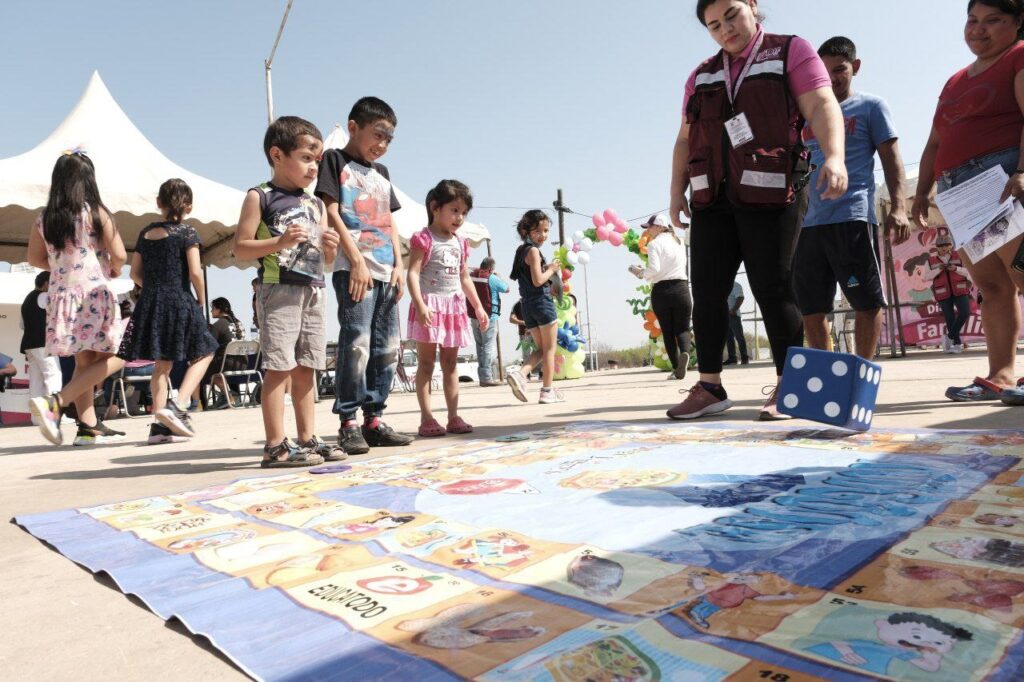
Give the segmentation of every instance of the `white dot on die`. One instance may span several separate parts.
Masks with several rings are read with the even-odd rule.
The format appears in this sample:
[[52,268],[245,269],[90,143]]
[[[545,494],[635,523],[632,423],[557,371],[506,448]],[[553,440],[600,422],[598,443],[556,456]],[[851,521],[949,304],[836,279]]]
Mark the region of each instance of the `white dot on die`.
[[832,370],[833,374],[840,377],[845,376],[848,372],[848,367],[846,363],[841,361],[835,361],[832,366]]
[[807,386],[808,390],[813,393],[816,393],[822,390],[823,386],[823,381],[817,377],[813,377],[807,381]]
[[873,376],[873,371],[871,368],[867,368],[865,376],[863,377],[869,384],[872,380]]
[[850,415],[850,419],[856,420],[855,419],[857,418],[859,406],[856,404],[854,404],[851,410]]
[[870,410],[868,410],[866,414],[866,418],[863,421],[866,423],[870,423],[872,419],[874,413]]
[[859,369],[859,375],[861,379],[865,378],[866,373],[867,369],[865,365],[861,365]]
[[806,356],[799,354],[795,354],[791,360],[791,366],[797,369],[803,368],[806,364]]
[[783,405],[789,409],[796,408],[799,403],[799,399],[797,395],[793,394],[787,394],[783,399]]
[[880,370],[876,370],[873,380],[873,383],[876,384],[876,385],[880,383],[880,374],[881,374]]
[[824,407],[824,411],[826,415],[831,418],[838,416],[840,412],[840,406],[835,402],[828,402]]

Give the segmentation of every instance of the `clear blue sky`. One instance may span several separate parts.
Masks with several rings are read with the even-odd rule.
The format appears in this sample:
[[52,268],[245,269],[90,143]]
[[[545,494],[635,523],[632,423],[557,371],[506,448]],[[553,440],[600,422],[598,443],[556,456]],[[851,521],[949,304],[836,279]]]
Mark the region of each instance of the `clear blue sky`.
[[[478,207],[470,217],[490,228],[501,273],[507,273],[516,242],[513,224],[521,212],[482,207],[550,207],[558,187],[564,188],[567,205],[585,215],[610,206],[629,219],[667,208],[671,149],[678,128],[683,84],[688,73],[716,48],[694,15],[695,0],[579,1],[521,0],[513,2],[381,0],[370,2],[296,0],[274,64],[275,112],[307,117],[328,134],[360,95],[384,97],[398,112],[397,136],[385,160],[397,185],[419,198],[440,178],[455,177],[471,185]],[[172,161],[210,178],[244,190],[269,176],[260,143],[266,123],[263,68],[286,3],[282,1],[95,2],[4,3],[0,16],[7,31],[0,45],[0,125],[0,159],[27,151],[48,135],[69,112],[96,68],[127,115]],[[865,65],[854,87],[889,99],[907,164],[917,161],[926,138],[937,95],[948,76],[972,60],[961,35],[967,0],[765,0],[768,31],[799,34],[816,45],[837,33],[855,40]],[[646,334],[626,304],[637,282],[626,270],[633,256],[605,244],[596,246],[590,271],[590,293],[595,337],[618,348],[642,342]],[[248,283],[254,272],[210,270],[210,296],[227,295],[245,321],[250,318]],[[584,218],[572,218],[567,232],[586,227]],[[506,351],[514,330],[503,325]],[[582,276],[571,282],[582,290]]]

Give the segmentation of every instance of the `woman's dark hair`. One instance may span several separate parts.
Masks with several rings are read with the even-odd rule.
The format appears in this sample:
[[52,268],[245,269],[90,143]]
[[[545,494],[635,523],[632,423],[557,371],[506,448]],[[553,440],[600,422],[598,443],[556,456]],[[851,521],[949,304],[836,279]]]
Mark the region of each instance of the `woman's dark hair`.
[[446,179],[439,182],[426,196],[425,205],[428,215],[428,225],[433,223],[433,211],[431,207],[432,202],[438,208],[454,201],[461,199],[470,211],[473,206],[473,199],[470,189],[463,183],[457,180]]
[[158,201],[167,215],[168,221],[175,223],[183,222],[185,215],[191,211],[193,200],[193,194],[191,188],[182,180],[175,177],[166,181],[160,186],[158,194]]
[[969,12],[977,5],[985,6],[1009,15],[1022,23],[1018,26],[1017,39],[1024,39],[1024,0],[969,0],[967,10]]
[[110,212],[101,200],[95,178],[94,164],[83,151],[65,152],[57,159],[52,174],[48,199],[42,215],[44,239],[58,250],[63,250],[69,241],[74,241],[76,219],[88,204],[93,229],[97,234],[102,230],[101,208],[110,216]]
[[543,211],[539,209],[532,209],[524,213],[517,223],[516,228],[518,234],[524,242],[529,238],[529,233],[535,229],[543,222],[550,222],[548,215]]
[[[702,25],[706,26],[705,15],[707,8],[714,4],[718,0],[698,0],[696,8],[696,16]],[[760,23],[763,23],[765,17],[759,11],[755,15],[756,20]],[[744,2],[748,2],[748,0],[744,0]]]
[[231,324],[232,332],[236,339],[241,339],[243,335],[242,325],[232,311],[230,302],[225,297],[219,297],[211,300],[211,307],[221,311]]

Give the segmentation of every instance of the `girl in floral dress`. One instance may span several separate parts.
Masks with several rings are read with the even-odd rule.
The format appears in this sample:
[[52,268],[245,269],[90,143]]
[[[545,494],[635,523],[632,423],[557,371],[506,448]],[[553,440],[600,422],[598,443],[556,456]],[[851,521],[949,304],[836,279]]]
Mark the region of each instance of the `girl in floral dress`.
[[46,350],[51,356],[74,356],[76,363],[73,378],[60,392],[31,399],[30,407],[44,436],[56,446],[63,443],[60,427],[61,412],[64,405],[75,404],[79,423],[74,445],[92,445],[123,438],[124,434],[110,429],[98,421],[93,404],[93,388],[122,367],[124,362],[115,356],[121,340],[120,313],[116,295],[109,286],[110,279],[116,278],[126,261],[126,250],[111,215],[101,200],[96,182],[93,163],[82,150],[64,152],[55,164],[47,204],[29,234],[28,259],[33,266],[52,272],[47,309]]

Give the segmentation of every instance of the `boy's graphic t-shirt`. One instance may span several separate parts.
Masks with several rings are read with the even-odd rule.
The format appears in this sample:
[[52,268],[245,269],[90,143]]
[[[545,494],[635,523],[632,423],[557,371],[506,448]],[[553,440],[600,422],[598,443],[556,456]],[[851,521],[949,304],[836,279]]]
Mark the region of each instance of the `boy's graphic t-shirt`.
[[[327,196],[338,202],[340,215],[351,237],[362,255],[373,279],[386,282],[390,280],[396,257],[391,240],[393,230],[392,213],[402,208],[393,190],[387,168],[380,164],[363,162],[338,149],[325,151],[321,164],[316,189],[317,196]],[[333,270],[351,270],[351,263],[339,247]]]
[[808,183],[808,207],[803,223],[804,227],[834,224],[852,221],[862,221],[877,225],[874,202],[875,193],[874,160],[876,150],[884,143],[898,137],[888,105],[880,98],[866,93],[853,93],[840,105],[843,113],[846,133],[845,153],[849,184],[846,194],[835,200],[823,201],[816,185],[825,158],[809,124],[804,127],[803,137],[811,155],[811,162],[817,166]]
[[293,284],[305,286],[324,287],[324,267],[322,250],[320,221],[325,209],[321,200],[302,189],[288,190],[276,186],[269,182],[265,182],[254,188],[260,194],[261,220],[256,233],[256,239],[270,239],[280,236],[292,223],[305,226],[310,237],[308,241],[261,258],[258,275],[261,283],[274,284]]

